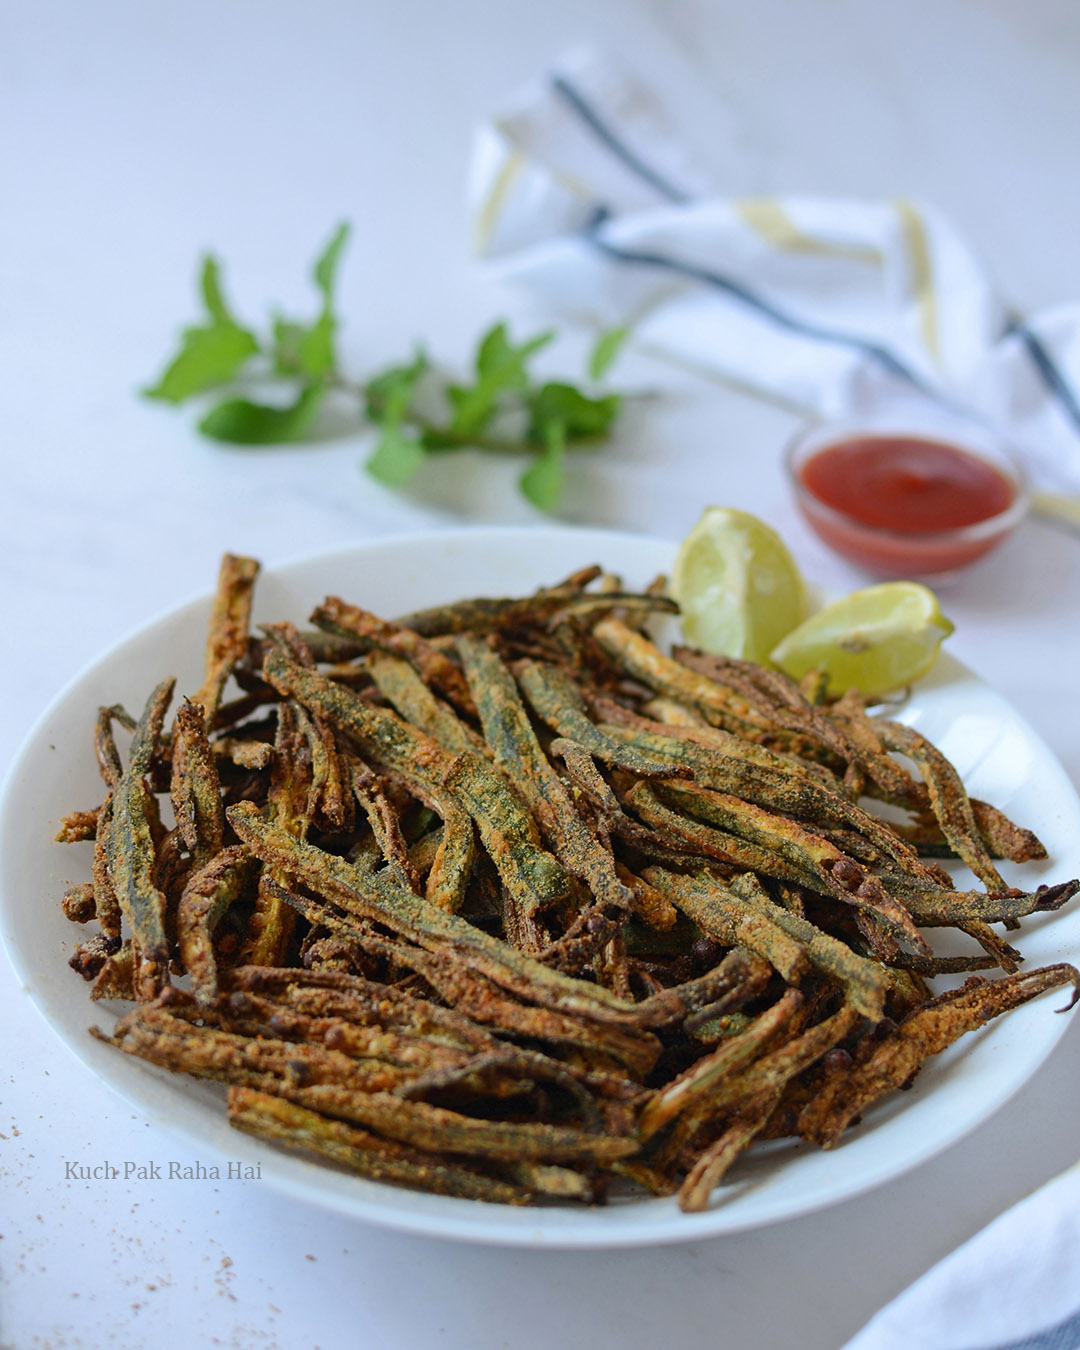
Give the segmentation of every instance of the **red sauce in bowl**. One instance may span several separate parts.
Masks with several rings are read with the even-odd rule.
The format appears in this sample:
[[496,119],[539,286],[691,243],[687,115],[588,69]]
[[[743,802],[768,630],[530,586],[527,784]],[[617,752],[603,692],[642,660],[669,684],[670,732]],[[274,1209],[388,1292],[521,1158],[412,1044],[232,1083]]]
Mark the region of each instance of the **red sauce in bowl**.
[[804,514],[826,543],[857,564],[884,575],[929,575],[956,570],[989,552],[1016,523],[1012,519],[1001,520],[1001,528],[972,529],[1003,515],[1018,500],[1018,484],[992,463],[957,446],[941,441],[909,435],[868,433],[833,442],[809,454],[795,469]]

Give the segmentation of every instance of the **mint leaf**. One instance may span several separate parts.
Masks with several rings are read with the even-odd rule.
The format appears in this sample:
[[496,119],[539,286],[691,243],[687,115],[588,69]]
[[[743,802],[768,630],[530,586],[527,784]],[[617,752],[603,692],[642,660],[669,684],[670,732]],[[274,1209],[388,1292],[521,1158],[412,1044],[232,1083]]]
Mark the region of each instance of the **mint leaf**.
[[277,316],[273,323],[273,360],[276,371],[280,374],[296,375],[300,368],[299,346],[307,330],[306,326],[296,321]]
[[279,317],[274,324],[274,354],[275,366],[279,373],[302,375],[321,382],[334,373],[336,366],[335,336],[340,323],[333,309],[334,289],[339,261],[350,231],[349,223],[342,223],[314,264],[312,276],[323,298],[322,309],[317,319],[310,326]]
[[302,331],[297,340],[296,351],[297,363],[301,372],[314,379],[323,379],[334,371],[336,364],[334,340],[338,322],[328,310],[324,310],[314,324],[308,329]]
[[515,347],[510,340],[506,324],[500,321],[481,338],[475,358],[475,368],[478,376],[485,377],[496,375],[506,384],[516,380],[519,384],[526,378],[525,365],[530,357],[552,341],[555,335],[551,330],[543,332]]
[[202,258],[199,276],[199,290],[211,323],[183,329],[179,349],[156,384],[143,390],[144,396],[176,403],[232,379],[248,359],[260,349],[254,334],[237,323],[226,304],[221,287],[219,265],[214,255],[206,254]]
[[597,382],[603,378],[617,359],[631,331],[628,326],[618,326],[600,334],[591,352],[588,367],[588,372],[591,379]]
[[401,487],[410,480],[426,458],[425,448],[420,439],[406,434],[397,422],[383,426],[374,450],[365,467],[370,475],[385,485],[391,487]]
[[429,368],[428,358],[422,349],[417,349],[414,359],[410,364],[390,367],[367,382],[364,392],[366,409],[369,419],[378,423],[400,423],[409,407],[417,382]]
[[262,405],[243,399],[226,400],[211,410],[199,423],[199,431],[213,439],[233,444],[254,445],[276,444],[303,441],[326,391],[322,385],[309,385],[302,390],[294,403],[284,407]]
[[479,343],[475,359],[477,382],[471,386],[451,385],[446,390],[453,412],[450,430],[460,436],[480,435],[498,411],[500,398],[506,393],[527,389],[529,381],[527,363],[534,354],[553,340],[555,334],[549,331],[539,334],[517,346],[510,340],[506,325],[500,322],[487,332]]
[[200,280],[200,290],[208,314],[217,324],[238,326],[227,306],[220,286],[220,266],[216,258],[211,254],[206,254],[203,258]]
[[220,322],[211,327],[193,327],[183,331],[180,349],[156,384],[144,390],[145,396],[173,403],[177,403],[232,379],[249,358],[260,349],[253,334],[231,322]]
[[552,422],[559,422],[567,441],[602,436],[608,432],[619,412],[621,401],[619,395],[610,395],[600,398],[590,398],[575,387],[564,383],[548,382],[528,398],[530,421],[527,438],[534,443],[545,443],[546,427]]
[[325,308],[329,309],[333,302],[333,292],[336,281],[336,274],[340,256],[348,239],[351,228],[349,222],[342,222],[315,263],[313,271],[314,280],[323,295]]
[[544,512],[551,512],[559,501],[564,485],[564,473],[565,431],[561,423],[554,421],[545,426],[545,446],[519,480],[521,491],[530,502]]

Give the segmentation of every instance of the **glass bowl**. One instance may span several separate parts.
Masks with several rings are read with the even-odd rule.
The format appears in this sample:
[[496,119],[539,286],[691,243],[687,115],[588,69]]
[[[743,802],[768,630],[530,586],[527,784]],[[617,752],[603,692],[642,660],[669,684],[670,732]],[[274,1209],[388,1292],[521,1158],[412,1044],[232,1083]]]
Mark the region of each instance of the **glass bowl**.
[[[921,409],[835,422],[812,422],[799,430],[786,449],[785,466],[789,482],[803,517],[825,544],[862,570],[880,578],[909,578],[940,583],[992,552],[1013,532],[1029,510],[1029,491],[1022,471],[997,437],[968,420],[935,410],[927,413]],[[934,531],[905,530],[867,523],[819,499],[808,486],[803,473],[808,462],[828,448],[867,437],[937,442],[966,453],[995,469],[1013,489],[1011,499],[1005,509],[971,524]]]

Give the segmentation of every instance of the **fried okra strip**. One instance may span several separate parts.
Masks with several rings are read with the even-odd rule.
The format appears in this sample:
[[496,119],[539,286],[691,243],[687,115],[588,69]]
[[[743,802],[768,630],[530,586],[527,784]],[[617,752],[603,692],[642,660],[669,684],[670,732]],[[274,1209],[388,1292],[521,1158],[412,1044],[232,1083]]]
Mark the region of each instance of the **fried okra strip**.
[[710,1194],[720,1183],[740,1154],[746,1151],[765,1127],[775,1108],[772,1092],[764,1090],[744,1104],[741,1112],[727,1127],[717,1140],[701,1153],[678,1190],[678,1204],[682,1213],[698,1213],[707,1210]]
[[758,740],[773,728],[772,720],[735,691],[691,670],[663,653],[649,640],[616,617],[603,617],[591,631],[611,659],[626,673],[661,695],[674,698],[701,711],[709,722]]
[[224,818],[219,777],[215,757],[208,738],[205,715],[201,705],[186,699],[177,709],[174,720],[174,735],[183,746],[183,753],[173,755],[172,767],[171,798],[178,829],[196,868],[202,868],[222,849],[224,840]]
[[134,981],[136,969],[136,955],[134,944],[128,939],[119,949],[108,956],[93,980],[90,991],[91,1000],[116,1000],[133,1001],[136,996]]
[[[974,891],[964,892],[939,888],[903,888],[903,899],[916,921],[926,927],[959,926],[970,923],[1009,922],[1034,913],[1056,910],[1075,896],[1080,888],[1080,881],[1072,881],[1039,887],[1035,892],[1027,893],[1012,889],[994,893]],[[886,887],[894,884],[885,878]]]
[[845,943],[816,926],[800,915],[771,900],[757,880],[750,874],[741,874],[727,884],[746,906],[762,914],[801,945],[806,957],[817,970],[840,986],[847,1001],[863,1015],[872,1021],[880,1020],[888,982],[886,971],[879,962],[869,960],[852,951]]
[[213,931],[229,907],[241,894],[250,880],[254,869],[254,861],[244,846],[233,846],[218,853],[191,876],[184,888],[177,908],[176,923],[180,959],[191,980],[196,999],[203,1006],[209,1006],[216,1000],[218,991],[217,967],[213,947]]
[[599,844],[586,827],[562,781],[551,766],[536,737],[513,680],[499,656],[483,640],[463,636],[458,639],[458,647],[486,736],[498,763],[518,787],[534,816],[539,820],[557,857],[571,873],[584,882],[599,903],[611,910],[629,912],[634,906],[634,896],[618,877],[612,855]]
[[902,934],[917,950],[929,952],[902,898],[886,892],[880,880],[866,871],[826,839],[796,822],[729,794],[721,793],[692,784],[662,783],[656,786],[657,796],[728,832],[766,849],[815,880],[816,888],[850,903],[860,903],[888,924],[897,936]]
[[[975,798],[969,798],[972,812],[983,843],[991,857],[1020,863],[1044,859],[1048,856],[1045,847],[1033,832],[1015,825],[1001,812],[987,803]],[[922,856],[939,857],[958,857],[946,839],[938,821],[931,811],[917,813],[913,820],[902,823],[892,823],[892,828]]]
[[[437,1010],[447,1016],[452,1015],[520,1036],[586,1051],[597,1051],[642,1077],[651,1070],[660,1052],[660,1044],[653,1036],[567,1015],[550,1008],[520,1004],[487,978],[456,962],[444,952],[427,950],[384,937],[369,930],[357,934],[363,947],[417,972],[455,1012]],[[304,899],[292,893],[293,902],[303,906]]]
[[527,913],[564,899],[570,890],[570,879],[555,858],[540,847],[536,824],[517,802],[504,778],[482,757],[469,753],[451,756],[433,740],[388,711],[374,707],[350,692],[272,652],[266,657],[265,675],[279,690],[324,713],[358,741],[366,757],[377,765],[454,794],[476,823],[482,842],[515,902]]
[[634,895],[634,914],[650,927],[660,931],[669,931],[677,921],[677,909],[657,889],[617,861],[616,870],[618,876]]
[[111,791],[106,795],[98,818],[91,871],[96,917],[103,934],[108,937],[119,937],[121,933],[123,916],[119,900],[109,874],[108,852],[113,810],[113,795]]
[[231,737],[220,737],[213,742],[212,749],[217,760],[227,760],[238,767],[257,771],[267,768],[271,764],[273,756],[273,748],[270,743],[259,740],[248,740]]
[[930,799],[931,807],[949,844],[990,891],[999,892],[1009,889],[992,862],[982,840],[966,791],[958,774],[946,757],[923,736],[912,728],[897,723],[879,719],[876,724],[879,736],[887,750],[902,753],[916,763],[922,774]]
[[[250,1037],[268,1037],[325,1046],[357,1060],[374,1060],[416,1076],[403,1078],[391,1090],[416,1096],[416,1088],[436,1074],[469,1073],[481,1058],[509,1049],[492,1037],[478,1047],[447,1043],[446,1038],[400,1030],[382,1023],[357,1024],[334,1014],[333,999],[315,997],[308,1007],[270,996],[236,991],[214,1009],[228,1031]],[[497,1095],[503,1087],[500,1083],[485,1084]],[[520,1092],[520,1083],[507,1084],[511,1092]]]
[[398,988],[345,972],[286,967],[237,966],[224,974],[223,985],[227,990],[271,997],[310,1012],[341,1018],[364,1026],[398,1028],[409,1034],[433,1039],[474,1051],[491,1046],[491,1036],[458,1012],[438,1005]]
[[660,1089],[644,1108],[639,1119],[638,1136],[644,1143],[684,1112],[693,1108],[709,1095],[715,1084],[749,1065],[784,1029],[803,1006],[803,997],[797,990],[788,989],[775,1004],[755,1018],[746,1030],[729,1038],[715,1050],[697,1060],[691,1067]]
[[767,1054],[741,1073],[721,1083],[707,1104],[707,1109],[718,1116],[728,1115],[733,1118],[720,1139],[703,1152],[687,1176],[679,1192],[679,1204],[683,1212],[699,1212],[707,1206],[708,1198],[738,1157],[760,1133],[777,1107],[789,1082],[809,1068],[853,1031],[861,1019],[857,1009],[846,1007]]
[[[868,913],[883,925],[893,940],[905,940],[916,950],[929,955],[931,950],[902,902],[884,891],[881,882],[821,837],[814,836],[791,821],[770,814],[739,799],[681,783],[680,791],[693,794],[693,810],[710,821],[707,825],[683,816],[665,805],[646,783],[638,783],[626,793],[626,801],[646,823],[694,846],[705,855],[742,869],[804,885]],[[675,784],[659,785],[658,791],[673,795]],[[681,806],[688,798],[680,795],[676,800]]]
[[470,752],[487,753],[483,741],[448,707],[436,697],[408,662],[385,652],[374,652],[368,660],[367,667],[377,688],[405,720],[412,723],[452,753]]
[[[298,705],[286,699],[279,707],[268,796],[268,812],[271,819],[288,831],[301,837],[306,834],[317,802],[307,740],[300,731]],[[260,873],[253,910],[237,957],[240,965],[276,967],[283,962],[295,928],[296,911],[274,892],[271,883],[275,875],[272,868],[264,867]]]
[[189,1020],[181,1004],[178,1015],[172,1008],[156,1003],[141,1005],[118,1020],[112,1037],[102,1037],[125,1052],[169,1069],[202,1078],[282,1092],[321,1084],[343,1093],[384,1092],[396,1086],[407,1075],[384,1061],[354,1059],[345,1053],[328,1047],[275,1037],[242,1035],[214,1025],[213,1009],[195,1010],[206,1022]]
[[424,884],[424,895],[429,904],[454,914],[461,908],[467,894],[476,853],[475,835],[471,819],[448,794],[426,789],[421,800],[443,818],[443,827],[431,866]]
[[422,892],[429,903],[449,912],[457,912],[463,904],[467,895],[476,856],[476,842],[472,818],[449,791],[399,771],[392,771],[389,776],[442,820],[442,828],[409,849],[410,860],[415,865],[414,851],[429,842],[432,855]]
[[318,627],[342,636],[358,636],[371,641],[375,646],[406,659],[414,666],[425,682],[436,687],[456,706],[469,715],[475,715],[475,708],[468,686],[460,669],[442,652],[435,648],[409,627],[385,621],[367,611],[346,603],[338,597],[329,597],[311,614],[311,620]]
[[660,868],[648,868],[645,878],[670,899],[708,936],[728,947],[740,946],[755,952],[769,962],[788,984],[798,985],[809,972],[810,962],[800,943],[789,936],[766,916],[745,906],[740,899],[705,872],[687,876],[666,872]]
[[311,785],[311,817],[319,810],[329,829],[340,830],[351,824],[353,814],[350,777],[332,725],[324,716],[312,715],[301,705],[296,706],[296,718],[298,730],[308,746],[312,772]]
[[95,726],[94,747],[100,773],[108,788],[113,789],[119,781],[122,774],[122,766],[112,729],[112,722],[117,721],[130,732],[134,731],[135,721],[120,704],[107,707],[100,707]]
[[866,773],[871,772],[872,765],[864,762],[858,746],[845,732],[843,728],[808,700],[796,684],[781,672],[729,657],[698,652],[685,647],[677,647],[672,651],[675,660],[725,687],[731,688],[765,716],[776,727],[819,745],[842,761]]
[[991,855],[1015,862],[1042,860],[1047,857],[1047,849],[1031,830],[1016,825],[1001,811],[989,803],[971,797],[970,802],[973,815],[981,837]]
[[100,807],[89,810],[74,811],[61,818],[60,826],[54,838],[54,842],[69,844],[89,841],[95,839],[100,830],[100,822],[104,808]]
[[304,1086],[281,1085],[281,1095],[302,1105],[374,1130],[382,1135],[431,1153],[450,1153],[514,1162],[521,1160],[604,1163],[638,1152],[638,1143],[631,1137],[587,1132],[573,1127],[534,1122],[523,1123],[487,1120],[423,1102],[406,1100],[387,1091],[365,1091],[340,1086],[335,1082],[322,1082]]
[[536,1187],[514,1185],[380,1137],[267,1093],[234,1086],[228,1094],[228,1118],[230,1125],[251,1135],[322,1157],[371,1180],[399,1184],[440,1195],[492,1203],[523,1204],[532,1200]]
[[165,928],[166,899],[154,881],[156,857],[153,824],[156,819],[156,803],[146,782],[175,682],[172,678],[162,681],[152,693],[134,732],[127,766],[114,791],[105,851],[109,880],[140,953],[135,984],[139,999],[151,998],[168,978],[168,944]]
[[906,1083],[928,1057],[941,1051],[965,1033],[1051,989],[1071,982],[1074,991],[1068,1007],[1072,1007],[1080,991],[1080,973],[1069,964],[1058,964],[1027,972],[1009,975],[990,983],[973,976],[962,989],[950,991],[908,1017],[897,1029],[882,1040],[864,1062],[855,1064],[848,1072],[831,1076],[821,1091],[800,1113],[798,1124],[799,1134],[827,1149],[833,1147],[846,1127],[864,1110],[888,1092]]
[[700,786],[734,794],[764,808],[828,826],[855,831],[894,866],[915,880],[942,882],[936,869],[921,862],[912,846],[899,838],[889,825],[861,809],[795,761],[717,729],[709,728],[705,744],[696,730],[683,728],[677,739],[670,728],[633,717],[631,727],[602,725],[601,732],[612,739],[639,747],[656,758],[670,757],[671,763],[686,767]]
[[653,757],[631,745],[611,740],[589,718],[585,703],[576,685],[565,671],[548,663],[526,660],[517,664],[516,678],[527,699],[539,717],[561,736],[580,745],[593,756],[641,776],[688,776],[688,771],[680,768],[667,757]]
[[402,834],[397,815],[387,798],[384,786],[370,769],[354,758],[350,764],[353,791],[367,818],[373,834],[397,884],[418,895],[423,894],[423,887],[410,859],[408,846]]
[[247,650],[254,585],[260,566],[257,560],[227,553],[222,558],[206,646],[204,682],[191,701],[202,704],[208,725],[212,725],[224,687],[235,664],[243,658]]
[[412,613],[396,620],[400,625],[429,638],[437,635],[470,633],[479,634],[533,627],[545,627],[564,612],[579,615],[616,608],[623,602],[645,605],[656,611],[675,613],[678,608],[666,597],[607,590],[588,595],[583,593],[583,585],[566,583],[543,589],[525,598],[476,598]]
[[241,840],[261,859],[289,874],[351,914],[381,923],[431,951],[443,949],[461,963],[485,975],[504,988],[530,1001],[596,1020],[630,1026],[641,1025],[639,1008],[600,987],[561,975],[455,915],[447,913],[379,877],[362,874],[345,861],[292,836],[263,820],[251,803],[239,803],[226,813]]
[[[670,864],[682,864],[692,859],[693,849],[675,847],[660,834],[647,828],[634,819],[624,814],[612,788],[597,770],[590,754],[575,742],[559,737],[551,743],[551,751],[564,760],[569,777],[595,808],[608,835],[618,835],[647,857]],[[660,921],[656,927],[671,926]]]
[[659,1028],[682,1022],[685,1030],[693,1020],[715,1017],[731,1011],[761,994],[772,976],[771,964],[754,952],[736,946],[711,971],[686,983],[662,989],[648,997],[639,1006],[648,1011],[652,1019],[650,1024]]

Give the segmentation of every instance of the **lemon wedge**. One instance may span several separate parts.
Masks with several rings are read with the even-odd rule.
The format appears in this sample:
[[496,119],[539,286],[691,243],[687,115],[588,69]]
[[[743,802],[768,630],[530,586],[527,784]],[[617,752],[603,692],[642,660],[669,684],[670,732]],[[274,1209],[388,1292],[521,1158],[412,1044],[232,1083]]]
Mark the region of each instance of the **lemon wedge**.
[[682,610],[682,631],[687,642],[705,651],[764,663],[779,640],[801,622],[806,610],[805,587],[798,568],[778,534],[755,516],[732,508],[709,507],[681,544],[671,574],[669,591]]
[[914,582],[892,581],[861,589],[823,608],[785,636],[771,652],[771,662],[796,680],[812,669],[824,669],[828,675],[828,693],[838,695],[851,687],[868,696],[881,695],[910,683],[927,673],[936,660],[942,641],[954,631],[954,626],[942,613],[937,597],[927,587]]

